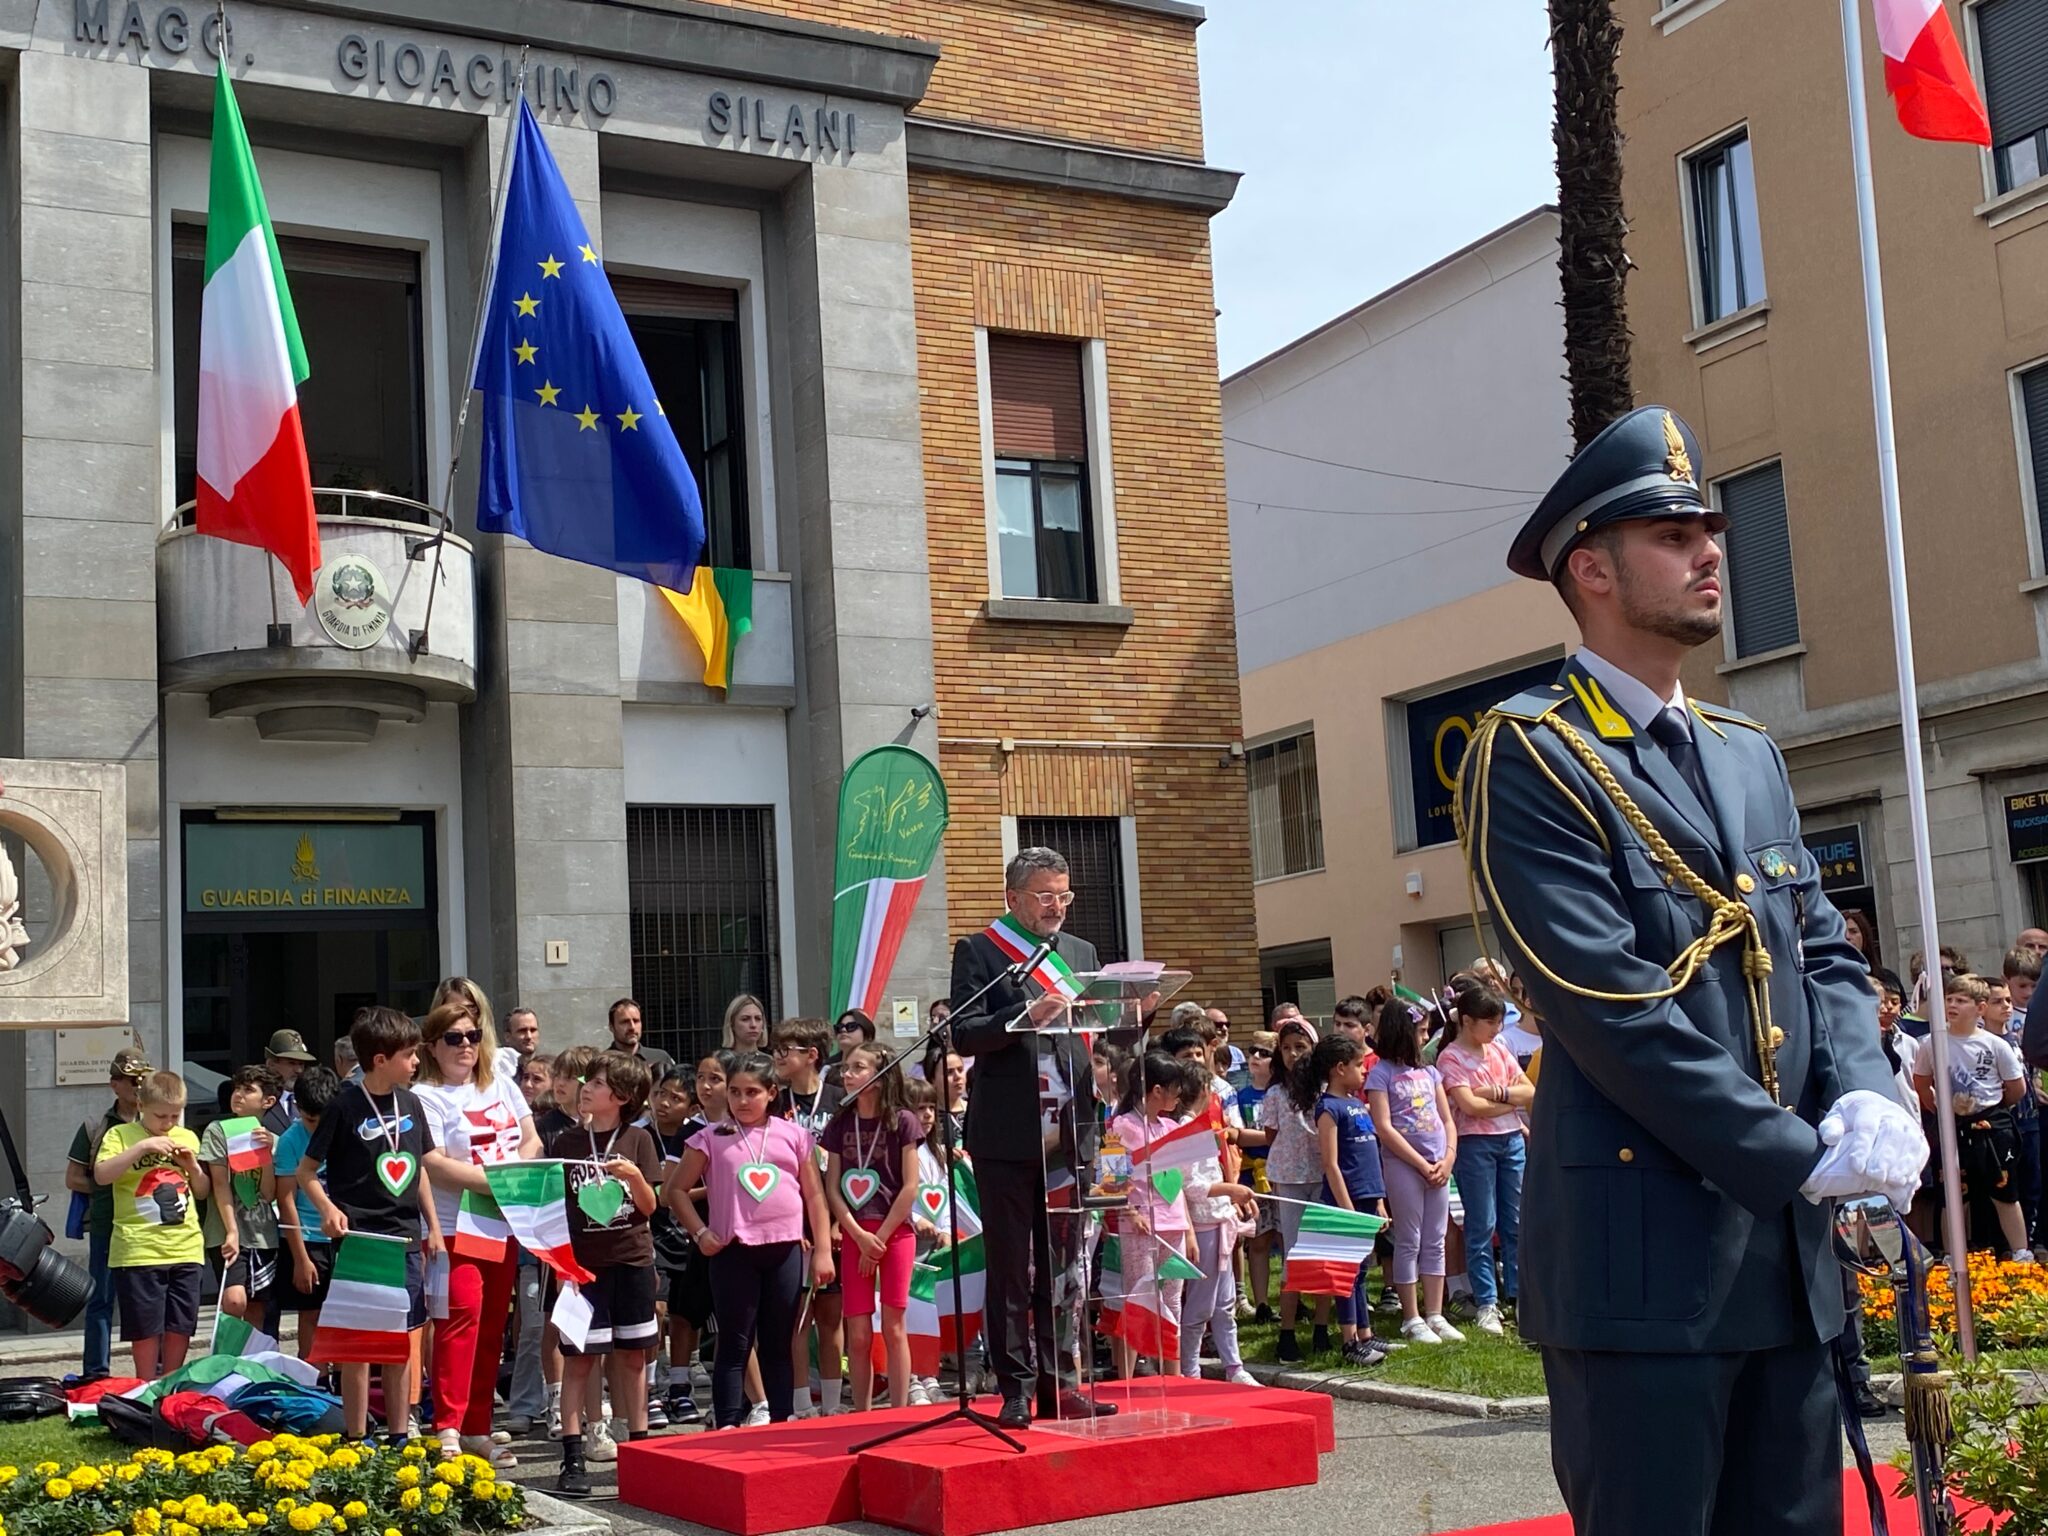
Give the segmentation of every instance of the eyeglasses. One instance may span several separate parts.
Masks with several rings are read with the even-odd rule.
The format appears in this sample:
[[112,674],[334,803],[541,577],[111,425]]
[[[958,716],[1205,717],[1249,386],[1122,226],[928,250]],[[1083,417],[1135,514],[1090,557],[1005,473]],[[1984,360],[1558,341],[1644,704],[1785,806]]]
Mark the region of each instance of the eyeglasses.
[[814,1048],[813,1047],[791,1043],[783,1043],[773,1047],[771,1054],[776,1057],[794,1055]]
[[1037,902],[1041,907],[1065,910],[1071,907],[1079,893],[1070,889],[1062,892],[1027,892],[1021,893]]
[[441,1036],[439,1042],[456,1048],[479,1046],[483,1037],[480,1031],[461,1031],[449,1030]]

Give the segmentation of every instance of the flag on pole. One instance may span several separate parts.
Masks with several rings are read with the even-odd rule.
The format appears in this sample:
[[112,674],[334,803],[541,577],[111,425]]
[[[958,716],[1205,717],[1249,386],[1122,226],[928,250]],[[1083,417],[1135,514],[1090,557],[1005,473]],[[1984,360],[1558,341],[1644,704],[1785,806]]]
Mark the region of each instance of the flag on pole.
[[1207,1118],[1184,1123],[1171,1132],[1130,1151],[1133,1165],[1142,1165],[1145,1172],[1154,1175],[1171,1170],[1187,1171],[1206,1160],[1220,1160],[1221,1144],[1211,1123]]
[[[558,1160],[529,1160],[486,1165],[484,1171],[491,1190],[491,1199],[510,1236],[561,1279],[587,1285],[595,1277],[575,1259],[572,1248],[567,1217],[567,1191],[563,1164]],[[490,1213],[480,1208],[472,1218],[473,1231],[480,1237],[489,1232]],[[458,1234],[462,1229],[459,1211]]]
[[856,1007],[872,1018],[881,1017],[887,984],[911,917],[949,821],[945,786],[935,766],[921,753],[892,743],[863,754],[846,769],[840,790],[832,920],[832,967],[830,993],[834,1015]]
[[978,1237],[963,1240],[958,1248],[962,1340],[955,1331],[952,1251],[940,1250],[927,1255],[912,1272],[906,1321],[914,1374],[923,1377],[936,1377],[942,1354],[961,1354],[981,1333],[986,1302],[986,1264],[983,1240]]
[[1878,38],[1884,58],[1885,83],[1906,133],[1922,139],[1992,145],[1992,135],[1986,111],[1943,0],[1873,0]]
[[702,679],[707,686],[723,689],[731,688],[739,640],[751,631],[754,575],[751,569],[698,566],[690,591],[682,594],[662,586],[658,589],[693,637],[704,659]]
[[277,1339],[244,1320],[222,1311],[218,1313],[209,1354],[240,1357],[277,1350]]
[[477,518],[480,531],[519,535],[540,549],[684,593],[691,591],[706,534],[698,490],[594,247],[526,97],[522,96],[509,154],[511,163],[472,384],[483,393],[483,435]]
[[1384,1218],[1331,1206],[1311,1203],[1303,1209],[1299,1240],[1287,1253],[1281,1289],[1303,1295],[1349,1296],[1353,1292],[1360,1268],[1370,1256],[1375,1235],[1388,1224]]
[[318,1312],[315,1336],[309,1358],[319,1363],[405,1363],[409,1357],[408,1321],[409,1303],[406,1281],[407,1242],[401,1238],[353,1232],[344,1235],[338,1248],[327,1298]]
[[216,74],[201,321],[196,454],[196,528],[202,534],[267,550],[287,568],[301,604],[311,600],[321,553],[296,390],[310,372],[267,207],[227,70],[224,66]]

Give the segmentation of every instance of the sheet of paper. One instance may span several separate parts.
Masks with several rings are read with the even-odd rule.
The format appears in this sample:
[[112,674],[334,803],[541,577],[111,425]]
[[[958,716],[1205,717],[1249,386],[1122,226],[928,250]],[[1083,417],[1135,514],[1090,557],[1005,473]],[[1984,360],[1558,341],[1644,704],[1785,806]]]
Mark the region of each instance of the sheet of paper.
[[593,1316],[593,1307],[574,1282],[564,1284],[551,1314],[551,1320],[563,1342],[580,1351],[585,1348]]

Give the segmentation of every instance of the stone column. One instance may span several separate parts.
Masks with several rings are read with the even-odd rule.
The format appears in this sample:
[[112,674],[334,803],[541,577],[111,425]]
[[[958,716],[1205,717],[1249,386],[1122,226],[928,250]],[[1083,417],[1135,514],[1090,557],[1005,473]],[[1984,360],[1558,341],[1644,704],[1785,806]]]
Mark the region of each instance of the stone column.
[[[154,1061],[167,1065],[162,984],[161,848],[154,544],[163,516],[150,199],[150,96],[147,70],[33,49],[19,54],[15,126],[19,155],[19,371],[7,383],[21,410],[18,472],[20,492],[21,755],[120,762],[127,768],[130,1015]],[[73,1127],[108,1100],[104,1086],[53,1091],[53,1037],[31,1033],[21,1076],[27,1103],[14,1128],[40,1188],[62,1197],[61,1170]]]
[[[820,919],[830,913],[839,783],[846,764],[874,746],[901,741],[938,761],[936,716],[913,722],[911,711],[934,703],[933,656],[907,179],[899,119],[885,144],[880,127],[863,122],[860,154],[849,163],[818,163],[784,192],[781,215],[786,237],[788,386],[795,450],[794,529],[785,532],[784,548],[797,550],[801,675],[799,706],[793,725],[793,785],[809,787],[813,834],[795,855],[810,864],[808,888],[821,894]],[[949,967],[942,864],[926,885],[890,983],[891,996],[928,998],[945,991]],[[829,924],[799,948],[806,995],[822,997],[828,968]]]

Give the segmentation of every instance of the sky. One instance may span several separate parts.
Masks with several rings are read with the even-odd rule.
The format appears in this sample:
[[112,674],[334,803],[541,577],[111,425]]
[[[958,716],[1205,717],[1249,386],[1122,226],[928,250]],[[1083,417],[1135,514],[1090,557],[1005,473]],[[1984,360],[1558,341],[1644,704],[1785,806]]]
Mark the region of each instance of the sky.
[[1542,0],[1209,0],[1199,39],[1208,163],[1244,173],[1232,205],[1212,222],[1221,369],[1225,377],[1541,204],[1555,199],[1546,8]]

